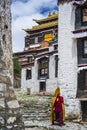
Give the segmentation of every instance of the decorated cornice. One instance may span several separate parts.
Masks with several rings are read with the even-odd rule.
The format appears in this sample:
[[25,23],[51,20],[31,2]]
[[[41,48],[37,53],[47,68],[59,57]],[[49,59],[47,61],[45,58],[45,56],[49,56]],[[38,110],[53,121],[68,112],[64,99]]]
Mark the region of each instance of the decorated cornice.
[[81,30],[77,30],[73,31],[73,38],[83,38],[87,36],[87,29],[79,29]]
[[24,64],[21,64],[22,69],[23,68],[28,68],[26,67],[31,68],[33,65],[34,67],[34,62],[30,63]]
[[76,1],[74,0],[58,0],[58,4],[62,4],[66,2]]
[[33,57],[35,58],[44,57],[45,56],[49,57],[51,55],[55,55],[53,56],[58,55],[58,50],[54,50],[56,51],[46,52],[42,54],[38,54]]
[[87,32],[87,28],[83,29],[81,29],[73,31],[74,34],[82,32]]
[[87,5],[87,0],[75,0],[73,4],[76,5],[82,6]]
[[32,55],[39,52],[49,51],[49,50],[48,46],[47,48],[42,48],[34,50],[28,50],[21,52],[17,52],[12,55],[14,56],[18,56],[19,57],[25,55],[29,55],[30,57],[32,53]]
[[58,0],[58,4],[62,4],[66,2],[71,2],[71,1],[75,3],[76,4],[77,4],[81,5],[86,3],[87,1],[87,0]]

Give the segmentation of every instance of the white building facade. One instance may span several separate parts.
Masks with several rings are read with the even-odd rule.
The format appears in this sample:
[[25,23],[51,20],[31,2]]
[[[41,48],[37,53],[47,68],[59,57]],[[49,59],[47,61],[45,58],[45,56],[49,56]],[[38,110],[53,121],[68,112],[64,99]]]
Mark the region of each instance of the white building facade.
[[[69,118],[78,118],[82,119],[87,120],[87,97],[87,93],[83,93],[86,92],[87,88],[84,80],[84,84],[80,83],[84,78],[84,75],[83,77],[79,76],[80,71],[78,74],[78,70],[81,70],[81,67],[83,71],[83,66],[85,66],[87,64],[87,57],[84,58],[82,54],[85,52],[86,54],[86,47],[85,49],[86,43],[82,51],[82,53],[81,52],[80,47],[82,39],[86,38],[87,36],[87,35],[84,35],[84,32],[87,32],[85,29],[87,28],[87,21],[86,21],[87,17],[87,11],[86,13],[87,8],[86,1],[82,1],[66,0],[59,0],[58,2],[59,10],[59,14],[58,33],[58,53],[59,57],[58,68],[58,80],[61,90],[62,95],[63,95],[65,100],[66,114]],[[82,11],[82,9],[85,9],[85,14],[86,16],[82,16],[84,15]],[[83,19],[81,18],[85,17],[86,17],[86,19],[84,18],[84,21],[82,21]],[[86,67],[84,67],[85,70],[87,69]],[[86,94],[85,95],[85,96],[82,95]],[[80,24],[79,22],[80,20]],[[84,24],[85,22],[85,26]],[[86,79],[87,81],[87,78]],[[84,86],[84,89],[83,88]]]
[[17,54],[22,67],[21,76],[21,88],[23,92],[26,92],[30,94],[38,94],[45,95],[53,94],[58,85],[58,14],[56,13],[51,13],[45,18],[40,20],[36,20],[34,19],[38,24],[37,26],[33,26],[32,29],[27,29],[23,30],[28,34],[25,37],[25,50],[22,52],[17,53],[16,56]]
[[[35,59],[34,65],[32,67],[28,67],[22,68],[21,77],[21,88],[23,92],[27,92],[27,93],[29,92],[31,94],[39,94],[44,95],[44,94],[48,95],[53,94],[53,93],[58,85],[58,81],[57,72],[58,68],[55,66],[58,65],[58,53],[55,53],[51,55],[47,54],[45,56],[41,56]],[[39,75],[39,61],[41,61],[42,60],[46,60],[47,62],[47,68],[43,70],[44,72],[44,70],[48,72],[44,74],[47,74],[43,76]],[[26,76],[27,70],[28,68],[31,72],[31,79],[27,79]],[[57,60],[56,58],[57,56]]]

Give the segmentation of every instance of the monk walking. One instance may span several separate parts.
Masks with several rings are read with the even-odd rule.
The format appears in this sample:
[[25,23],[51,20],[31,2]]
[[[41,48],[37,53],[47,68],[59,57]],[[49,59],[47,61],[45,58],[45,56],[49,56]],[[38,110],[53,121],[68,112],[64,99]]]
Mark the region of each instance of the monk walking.
[[57,121],[59,126],[63,126],[64,125],[65,115],[64,102],[64,100],[62,96],[60,96],[60,89],[58,86],[57,89],[55,91],[54,97],[52,101],[52,105],[51,116],[51,120],[53,125],[55,120],[56,121],[56,123]]

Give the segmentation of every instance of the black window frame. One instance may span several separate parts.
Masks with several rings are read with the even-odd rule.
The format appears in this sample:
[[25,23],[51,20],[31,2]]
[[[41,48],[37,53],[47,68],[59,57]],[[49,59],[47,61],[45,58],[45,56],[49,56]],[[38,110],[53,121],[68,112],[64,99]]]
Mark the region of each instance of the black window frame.
[[58,44],[57,44],[55,45],[54,46],[54,50],[58,50]]
[[87,26],[87,20],[85,23],[83,20],[83,10],[86,9],[87,9],[87,6],[83,6],[81,9],[81,25],[83,26]]
[[55,58],[55,77],[58,77],[58,55],[56,55]]
[[87,54],[84,53],[85,41],[87,41],[87,38],[83,39],[82,40],[82,56],[83,58],[87,58]]
[[30,40],[29,36],[26,36],[25,39],[25,47],[29,47],[30,41]]
[[31,79],[32,79],[32,69],[26,69],[26,80]]
[[87,89],[87,69],[85,72],[85,85],[84,89],[86,89],[87,91],[86,87]]
[[28,63],[32,63],[32,57],[28,57]]
[[[49,61],[47,57],[43,58],[42,58],[38,60],[38,78],[49,78]],[[44,64],[46,66],[43,66],[43,62]],[[43,73],[43,74],[42,75],[42,73]]]
[[78,89],[83,91],[86,90],[87,90],[87,82],[86,78],[87,70],[81,70],[79,74],[78,72]]

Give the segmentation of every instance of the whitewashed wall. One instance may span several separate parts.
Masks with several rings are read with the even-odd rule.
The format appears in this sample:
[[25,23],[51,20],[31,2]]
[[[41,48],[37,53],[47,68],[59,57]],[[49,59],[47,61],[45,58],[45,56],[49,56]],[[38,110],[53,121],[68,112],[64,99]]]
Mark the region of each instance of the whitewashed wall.
[[[38,64],[36,59],[35,62],[35,63],[33,67],[32,68],[32,79],[26,80],[26,68],[22,69],[21,78],[21,88],[23,92],[27,92],[27,88],[31,88],[30,89],[31,94],[35,94],[39,93],[40,81],[39,79],[38,81]],[[49,61],[49,77],[50,78],[46,79],[46,93],[51,94],[53,94],[58,84],[57,85],[58,81],[58,79],[59,78],[55,77],[55,56],[53,55],[54,56],[50,56]]]
[[58,77],[55,77],[55,56],[53,55],[49,57],[49,80],[48,78],[46,84],[47,88],[47,92],[52,93],[54,92],[57,86],[58,81]]
[[81,112],[80,107],[80,103],[78,99],[76,99],[77,87],[77,46],[76,39],[73,39],[72,36],[72,31],[74,30],[75,24],[75,8],[72,3],[73,2],[67,2],[63,4],[59,4],[59,19],[58,21],[59,25],[58,30],[59,30],[58,35],[58,48],[59,62],[58,66],[59,66],[58,76],[59,84],[61,88],[61,94],[64,96],[66,109],[66,115],[73,116],[71,117],[79,116],[80,118]]

